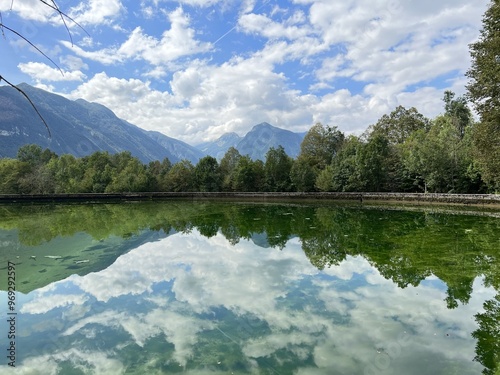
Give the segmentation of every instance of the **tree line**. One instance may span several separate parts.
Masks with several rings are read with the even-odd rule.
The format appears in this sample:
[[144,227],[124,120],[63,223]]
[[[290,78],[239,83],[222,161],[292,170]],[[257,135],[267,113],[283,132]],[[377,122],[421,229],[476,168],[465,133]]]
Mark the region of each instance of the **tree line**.
[[361,136],[346,135],[337,128],[318,124],[314,125],[304,137],[298,157],[294,159],[287,155],[283,147],[269,148],[264,161],[254,160],[231,147],[220,161],[209,155],[200,159],[196,165],[185,159],[174,164],[167,158],[145,164],[127,151],[111,154],[103,150],[81,158],[66,154],[59,156],[50,150],[31,144],[20,147],[16,159],[0,158],[0,193],[40,194],[49,193],[81,193],[179,191],[228,192],[287,192],[336,191],[476,193],[494,192],[499,190],[498,177],[484,178],[474,139],[478,127],[464,97],[456,98],[454,92],[446,91],[444,95],[444,113],[432,120],[427,119],[414,108],[407,109],[400,106],[388,115],[384,115]]

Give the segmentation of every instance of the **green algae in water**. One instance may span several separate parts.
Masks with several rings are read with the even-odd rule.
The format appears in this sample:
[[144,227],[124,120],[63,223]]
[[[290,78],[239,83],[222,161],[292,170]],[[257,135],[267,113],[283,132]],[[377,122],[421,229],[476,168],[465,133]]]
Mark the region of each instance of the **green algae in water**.
[[[5,206],[0,219],[1,261],[17,260],[18,306],[17,368],[36,374],[69,374],[92,373],[117,374],[169,373],[252,374],[422,374],[496,374],[498,370],[500,254],[500,218],[478,212],[444,212],[422,208],[412,211],[330,205],[268,204],[190,202],[141,203],[34,207]],[[6,311],[1,313],[5,325]],[[6,301],[6,291],[0,297]]]

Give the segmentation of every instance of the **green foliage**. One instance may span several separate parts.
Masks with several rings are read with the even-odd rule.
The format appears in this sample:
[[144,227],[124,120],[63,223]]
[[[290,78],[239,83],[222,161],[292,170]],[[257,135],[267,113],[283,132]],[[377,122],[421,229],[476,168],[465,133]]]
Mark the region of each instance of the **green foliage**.
[[153,161],[148,164],[147,171],[149,189],[152,191],[166,191],[167,175],[171,168],[172,168],[172,164],[168,158],[164,158],[162,162],[158,161]]
[[316,181],[316,187],[322,191],[357,191],[358,189],[356,179],[356,158],[358,150],[361,146],[361,141],[356,136],[349,136],[345,141],[335,158],[333,159],[331,164],[318,174]]
[[145,167],[145,171],[147,179],[148,190],[158,192],[166,189],[162,189],[161,184],[162,181],[165,177],[171,167],[171,163],[169,159],[165,158],[163,162],[167,161],[167,166],[166,164],[164,169],[163,163],[158,160],[152,161],[148,163]]
[[497,0],[492,0],[490,6],[483,18],[483,27],[478,41],[470,45],[470,52],[472,59],[471,66],[466,75],[470,80],[467,86],[469,100],[473,103],[477,111],[480,115],[482,121],[490,121],[498,117],[500,110],[500,29],[499,25],[500,15],[500,2]]
[[48,163],[48,168],[52,170],[56,187],[55,188],[55,193],[77,193],[81,191],[81,182],[83,179],[84,174],[83,163],[81,159],[77,159],[72,155],[66,154],[57,159],[53,159]]
[[324,170],[320,172],[316,180],[316,187],[322,191],[338,191],[342,192],[349,191],[360,191],[364,189],[360,168],[361,151],[364,145],[359,138],[355,136],[349,136],[345,141],[342,147],[330,165]]
[[22,162],[29,164],[31,166],[35,166],[47,163],[52,157],[56,157],[56,154],[47,149],[43,150],[40,146],[33,144],[28,144],[19,148],[17,155],[17,159]]
[[475,130],[473,135],[474,147],[474,154],[477,165],[485,182],[487,183],[491,191],[500,192],[500,115],[497,119],[491,120],[483,120],[479,123],[475,125]]
[[443,100],[445,103],[445,115],[451,119],[452,123],[461,139],[465,134],[466,128],[472,124],[472,113],[467,105],[467,101],[465,97],[458,97],[457,99],[453,99],[456,94],[451,91],[445,91]]
[[386,136],[378,134],[374,134],[369,140],[360,150],[357,161],[358,165],[357,166],[358,174],[362,183],[360,186],[364,185],[362,190],[369,191],[384,191],[387,180],[387,159],[389,155],[389,142]]
[[429,129],[430,125],[430,121],[421,114],[419,113],[417,109],[413,107],[409,109],[399,105],[395,110],[388,115],[385,115],[380,118],[376,124],[369,128],[369,133],[378,133],[378,134],[386,137],[391,144],[401,144],[414,132],[421,129],[425,131]]
[[194,191],[195,173],[195,169],[191,162],[187,160],[182,160],[172,166],[166,176],[166,187],[167,191],[181,192],[184,191]]
[[296,191],[303,192],[310,192],[315,190],[315,183],[317,176],[316,170],[313,168],[311,168],[311,162],[307,158],[303,156],[299,156],[294,162],[290,171],[290,177],[292,184]]
[[344,140],[344,134],[335,127],[325,126],[320,123],[317,123],[308,131],[301,144],[300,158],[302,157],[309,161],[311,166],[313,166],[319,170],[321,170],[331,163],[332,159],[341,147]]
[[364,143],[358,138],[354,136],[349,137],[337,156],[327,168],[319,174],[315,184],[320,190],[327,191],[359,192],[360,191],[380,191],[385,178],[385,170],[382,159],[385,155],[383,150],[376,149],[379,147],[383,147],[387,145],[384,137],[376,135],[369,143]]
[[499,25],[500,15],[500,4],[499,0],[493,0],[483,18],[483,26],[479,40],[469,46],[472,59],[471,67],[467,73],[469,80],[467,87],[468,98],[473,104],[480,117],[480,123],[476,127],[474,134],[475,157],[484,179],[488,184],[491,190],[500,191],[500,29]]
[[484,312],[476,314],[475,318],[479,328],[472,333],[472,337],[477,340],[476,351],[476,356],[473,360],[480,362],[485,368],[482,374],[489,375],[497,375],[500,371],[500,331],[499,327],[500,317],[500,295],[496,295],[494,299],[486,301],[483,306]]
[[0,159],[0,193],[5,194],[15,194],[20,192],[20,181],[23,176],[29,173],[30,168],[26,162],[22,162],[16,159]]
[[215,192],[220,191],[222,181],[220,169],[216,159],[210,156],[207,156],[201,159],[200,159],[196,166],[194,171],[195,185],[198,191],[211,192]]
[[97,151],[90,155],[83,158],[82,159],[84,173],[81,184],[82,188],[82,191],[96,193],[104,193],[108,184],[112,181],[113,175],[112,177],[111,157],[107,151],[103,152]]
[[112,178],[110,182],[106,187],[105,192],[127,192],[148,191],[148,177],[145,166],[137,159],[127,156],[124,158],[129,160],[121,160],[120,162],[112,174]]
[[280,191],[290,191],[292,186],[290,176],[290,172],[292,167],[293,161],[286,153],[283,147],[279,146],[278,148],[271,147],[266,154],[266,161],[264,167],[266,183],[266,190],[275,192]]
[[403,163],[410,172],[416,176],[416,181],[425,184],[420,188],[434,192],[443,192],[466,193],[471,192],[474,183],[469,176],[469,172],[473,166],[473,162],[470,150],[470,132],[465,132],[463,137],[455,125],[452,117],[444,115],[436,118],[430,131],[426,133],[422,131],[415,132],[403,146]]
[[221,160],[220,165],[220,169],[222,180],[222,191],[232,191],[233,189],[234,173],[241,157],[239,152],[235,147],[230,147],[224,156]]
[[264,187],[265,177],[264,165],[262,161],[258,160],[254,161],[247,155],[240,158],[239,159],[237,164],[233,173],[232,187],[234,191],[251,192],[255,192],[262,191]]
[[54,177],[52,172],[46,165],[42,165],[37,168],[32,169],[29,173],[24,174],[18,181],[19,185],[19,192],[23,194],[50,194],[55,192],[55,186]]

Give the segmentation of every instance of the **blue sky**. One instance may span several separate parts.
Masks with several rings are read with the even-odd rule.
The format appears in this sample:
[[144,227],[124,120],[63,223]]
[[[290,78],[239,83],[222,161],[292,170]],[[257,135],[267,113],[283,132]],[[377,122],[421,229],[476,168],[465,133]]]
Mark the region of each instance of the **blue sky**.
[[106,105],[120,117],[145,129],[159,131],[192,144],[216,138],[230,130],[243,136],[254,125],[264,121],[294,131],[305,131],[317,122],[338,126],[343,132],[359,134],[397,106],[415,107],[426,116],[434,117],[443,111],[442,95],[447,88],[463,95],[467,80],[464,75],[470,64],[468,45],[478,39],[482,16],[490,2],[486,0],[442,0],[438,1],[382,0],[180,0],[176,1],[162,0],[123,1],[117,0],[59,1],[58,5],[84,28],[85,32],[68,21],[71,39],[58,17],[38,0],[0,0],[0,10],[4,24],[22,33],[48,55],[62,71],[26,43],[7,31],[1,41],[0,73],[14,83],[26,82],[73,99],[81,98]]

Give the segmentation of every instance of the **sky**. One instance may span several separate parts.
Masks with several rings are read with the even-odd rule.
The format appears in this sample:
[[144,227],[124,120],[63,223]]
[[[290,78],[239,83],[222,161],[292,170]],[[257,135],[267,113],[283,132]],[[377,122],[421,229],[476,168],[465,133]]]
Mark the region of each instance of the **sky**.
[[0,0],[0,11],[4,25],[17,31],[44,52],[45,57],[18,36],[6,29],[0,41],[0,74],[15,84],[24,82],[73,99],[81,98],[107,106],[119,117],[147,130],[155,130],[193,145],[216,138],[229,131],[244,136],[254,125],[264,122],[296,132],[304,132],[317,122],[338,128],[347,134],[360,134],[370,125],[399,106],[416,108],[431,119],[443,112],[443,92],[450,89],[459,95],[464,94],[467,81],[465,74],[470,65],[469,45],[478,39],[483,15],[489,4],[489,0],[342,0],[140,0],[135,1],[115,0],[60,0],[57,5],[76,22],[60,17],[39,0]]

